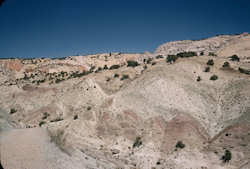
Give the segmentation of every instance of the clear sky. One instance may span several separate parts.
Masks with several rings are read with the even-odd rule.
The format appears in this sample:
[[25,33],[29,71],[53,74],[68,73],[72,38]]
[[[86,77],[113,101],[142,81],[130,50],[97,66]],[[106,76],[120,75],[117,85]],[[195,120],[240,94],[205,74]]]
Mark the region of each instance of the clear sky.
[[89,54],[107,52],[136,52],[153,51],[161,44],[169,41],[189,39],[198,39],[213,36],[219,34],[233,34],[237,33],[250,32],[250,0],[6,0],[4,4],[0,7],[0,57],[61,57],[79,54]]

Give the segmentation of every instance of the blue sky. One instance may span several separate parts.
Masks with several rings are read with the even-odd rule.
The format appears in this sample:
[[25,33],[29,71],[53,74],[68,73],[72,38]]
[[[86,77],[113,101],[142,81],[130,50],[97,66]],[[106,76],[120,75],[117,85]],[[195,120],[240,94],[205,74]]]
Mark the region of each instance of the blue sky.
[[154,51],[160,44],[170,41],[188,39],[198,39],[213,36],[219,34],[233,34],[237,33],[250,32],[250,0],[244,0],[165,0],[64,0],[7,0],[0,8],[0,57],[61,57],[79,54],[89,54],[107,52],[135,52]]

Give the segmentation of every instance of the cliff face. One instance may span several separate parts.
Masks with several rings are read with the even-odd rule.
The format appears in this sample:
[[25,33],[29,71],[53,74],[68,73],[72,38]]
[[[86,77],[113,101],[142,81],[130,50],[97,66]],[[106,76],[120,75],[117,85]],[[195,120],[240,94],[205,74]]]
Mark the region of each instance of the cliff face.
[[[250,41],[248,34],[233,36],[219,36],[199,41],[188,41],[170,42],[159,47],[155,53],[131,54],[112,53],[83,56],[73,56],[63,59],[0,60],[0,155],[1,163],[5,169],[38,168],[68,169],[93,168],[170,168],[174,169],[191,168],[208,169],[212,168],[227,169],[249,168],[250,144],[250,76],[239,71],[239,66],[247,71],[250,67],[249,58],[250,54],[247,46]],[[197,52],[198,56],[186,58],[178,58],[176,62],[170,64],[166,62],[165,58],[169,54],[175,54],[185,51],[192,51]],[[226,165],[221,159],[227,149],[232,153],[232,158]],[[227,57],[236,54],[240,57],[240,61],[232,61]],[[127,60],[137,61],[140,65],[128,66]],[[213,59],[214,64],[209,66],[207,61]],[[210,80],[213,75],[217,75],[217,80]],[[230,62],[228,67],[223,66],[225,62]],[[205,72],[205,67],[209,67],[209,71]],[[213,51],[214,56],[207,56]],[[199,56],[201,51],[205,55]],[[116,68],[109,68],[114,64]]]

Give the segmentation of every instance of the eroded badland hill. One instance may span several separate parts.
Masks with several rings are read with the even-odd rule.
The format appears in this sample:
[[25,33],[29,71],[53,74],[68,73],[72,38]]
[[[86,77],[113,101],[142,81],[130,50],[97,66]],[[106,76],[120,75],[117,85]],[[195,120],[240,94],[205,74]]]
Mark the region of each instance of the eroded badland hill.
[[239,35],[223,35],[197,41],[187,40],[167,43],[162,45],[153,53],[135,54],[113,53],[69,57],[62,59],[0,59],[0,153],[1,165],[6,169],[111,169],[250,169],[250,35],[246,33]]

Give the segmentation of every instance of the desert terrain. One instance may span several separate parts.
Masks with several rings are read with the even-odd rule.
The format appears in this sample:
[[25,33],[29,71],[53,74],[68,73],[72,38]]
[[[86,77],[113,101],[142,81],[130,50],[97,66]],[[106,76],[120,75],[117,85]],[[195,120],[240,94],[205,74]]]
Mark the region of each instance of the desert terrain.
[[188,40],[169,42],[161,45],[153,53],[106,53],[83,56],[71,56],[64,58],[0,59],[0,161],[3,169],[250,169],[250,37],[248,33],[237,35],[222,35],[200,40]]

